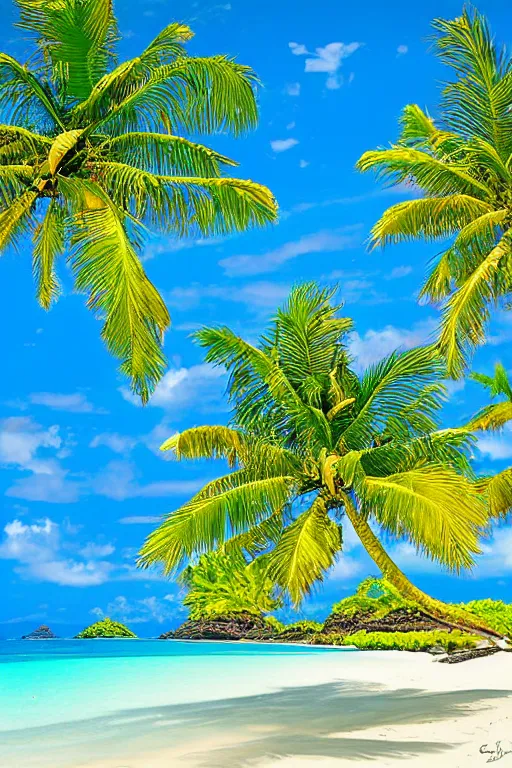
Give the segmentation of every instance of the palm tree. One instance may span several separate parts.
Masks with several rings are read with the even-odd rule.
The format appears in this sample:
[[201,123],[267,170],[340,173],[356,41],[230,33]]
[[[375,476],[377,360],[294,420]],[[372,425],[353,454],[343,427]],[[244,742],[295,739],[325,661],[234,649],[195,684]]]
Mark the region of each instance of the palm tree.
[[436,33],[435,48],[440,61],[450,67],[454,78],[444,86],[438,122],[434,120],[417,105],[406,105],[401,119],[402,129],[398,142],[389,148],[364,153],[357,165],[361,171],[375,170],[380,177],[389,183],[410,185],[423,196],[390,206],[372,229],[372,243],[376,245],[419,239],[449,241],[437,258],[420,295],[443,307],[439,346],[446,358],[450,376],[461,377],[469,353],[485,340],[485,330],[492,306],[504,307],[512,285],[512,118],[512,58],[494,43],[485,18],[475,11],[465,10],[460,17],[451,21],[436,19],[433,24]]
[[403,596],[414,601],[430,614],[454,625],[464,625],[493,634],[473,617],[432,598],[413,585],[389,556],[378,537],[379,528],[391,536],[410,541],[425,555],[456,571],[472,567],[474,555],[479,552],[478,538],[489,521],[485,497],[475,485],[466,452],[470,438],[469,431],[437,428],[439,410],[443,401],[445,369],[440,357],[431,346],[393,354],[358,376],[352,368],[346,340],[353,322],[338,315],[339,307],[332,303],[334,292],[309,283],[295,288],[256,347],[250,344],[225,327],[200,329],[195,338],[206,351],[206,361],[229,371],[228,395],[233,409],[230,426],[200,426],[171,437],[161,448],[172,451],[178,459],[218,458],[226,460],[232,472],[206,485],[196,496],[172,513],[147,539],[139,556],[142,567],[158,563],[170,574],[199,553],[228,543],[250,551],[265,551],[270,577],[298,603],[334,564],[343,547],[342,520],[346,515],[374,563]]
[[228,233],[271,222],[276,219],[276,205],[269,189],[256,183],[222,175],[237,162],[187,138],[186,134],[230,133],[237,136],[256,125],[255,72],[225,56],[188,57],[184,45],[194,34],[185,24],[169,23],[138,57],[118,64],[115,52],[118,36],[111,0],[15,0],[20,16],[17,26],[30,35],[35,45],[29,68],[6,53],[0,53],[0,121],[0,191],[0,250],[17,245],[25,234],[33,237],[33,266],[39,303],[47,310],[60,292],[54,264],[60,256],[67,253],[77,290],[88,295],[88,306],[103,320],[102,337],[111,353],[122,360],[121,369],[130,379],[133,390],[145,402],[166,368],[161,341],[170,321],[165,303],[144,272],[140,256],[148,231],[179,237]]
[[258,615],[272,611],[279,607],[279,601],[274,597],[275,585],[266,573],[265,558],[257,558],[248,563],[242,552],[237,548],[230,551],[223,550],[202,554],[197,564],[188,566],[181,575],[180,581],[188,590],[182,603],[190,609],[190,619],[196,620],[220,616],[228,616],[243,612]]

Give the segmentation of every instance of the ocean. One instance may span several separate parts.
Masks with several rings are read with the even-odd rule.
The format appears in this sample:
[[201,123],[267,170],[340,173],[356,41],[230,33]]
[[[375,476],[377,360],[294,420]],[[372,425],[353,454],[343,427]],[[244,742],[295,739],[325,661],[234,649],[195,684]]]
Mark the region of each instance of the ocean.
[[[219,744],[228,738],[242,743],[261,717],[262,701],[305,686],[332,683],[332,657],[348,659],[353,650],[250,643],[189,642],[146,640],[56,640],[52,641],[0,641],[0,768],[80,768],[87,766],[126,768],[133,766],[148,768],[165,753],[173,756],[169,765],[200,765],[192,756],[210,740]],[[280,718],[276,711],[267,726],[272,728]],[[281,715],[290,708],[280,703]]]

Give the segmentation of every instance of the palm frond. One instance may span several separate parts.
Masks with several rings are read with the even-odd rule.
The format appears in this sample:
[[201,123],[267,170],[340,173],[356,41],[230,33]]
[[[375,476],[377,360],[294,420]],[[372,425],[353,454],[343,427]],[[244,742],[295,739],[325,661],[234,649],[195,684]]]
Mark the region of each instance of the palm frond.
[[[407,406],[416,403],[421,408],[421,395],[426,387],[437,381],[442,374],[444,367],[442,360],[432,347],[420,347],[399,354],[394,353],[366,371],[362,379],[360,392],[356,401],[354,417],[341,435],[338,443],[348,449],[361,449],[371,444],[373,438],[384,432],[386,424],[391,418],[400,416],[405,419]],[[425,402],[430,412],[430,400]]]
[[0,53],[0,107],[13,123],[19,123],[20,127],[30,130],[34,121],[40,120],[42,124],[51,128],[59,127],[64,128],[61,114],[49,88],[39,81],[37,77],[29,70],[12,57],[4,53]]
[[446,467],[430,465],[382,478],[366,477],[360,492],[363,496],[363,503],[381,525],[398,537],[407,537],[419,550],[448,568],[457,571],[463,568],[470,568],[474,563],[474,555],[480,552],[478,540],[488,523],[488,516],[485,502],[475,486],[462,476]]
[[0,252],[8,246],[16,246],[20,238],[26,233],[31,231],[34,227],[33,212],[33,207],[38,197],[38,192],[28,189],[21,194],[15,200],[10,203],[9,207],[0,213]]
[[509,514],[512,508],[512,469],[507,469],[495,475],[480,479],[476,485],[478,490],[486,495],[491,516],[495,518],[506,518]]
[[53,76],[57,83],[63,98],[84,99],[88,97],[93,87],[105,73],[108,65],[113,57],[113,44],[116,38],[116,22],[114,17],[112,0],[86,0],[62,2],[62,0],[14,0],[20,11],[20,17],[17,26],[33,35],[43,57],[49,57],[52,63]]
[[131,132],[109,139],[105,144],[113,158],[118,158],[119,162],[159,175],[167,176],[175,174],[180,175],[184,174],[197,177],[219,177],[221,165],[237,166],[236,162],[220,154],[201,144],[197,144],[182,137],[158,133]]
[[167,574],[176,569],[194,554],[217,548],[234,535],[247,531],[281,509],[291,498],[295,481],[293,477],[275,477],[248,481],[242,470],[207,485],[199,494],[169,516],[147,539],[140,553],[140,564],[145,567],[160,562]]
[[467,194],[453,194],[448,197],[436,198],[422,198],[401,202],[388,208],[372,229],[372,240],[374,245],[385,245],[422,237],[427,240],[434,240],[448,237],[473,224],[474,220],[485,214],[495,220],[496,214],[489,204]]
[[329,517],[325,502],[321,497],[317,497],[309,509],[299,515],[297,519],[285,529],[278,544],[268,557],[268,567],[271,578],[289,594],[296,607],[310,591],[314,583],[322,580],[325,573],[333,564],[342,547],[342,539],[341,528]]
[[36,293],[38,301],[43,308],[48,310],[59,293],[59,284],[55,270],[55,260],[64,252],[64,211],[56,200],[52,199],[49,204],[43,222],[36,228],[33,255],[33,272],[36,283]]
[[[119,102],[109,105],[102,116],[95,118],[94,128],[116,134],[132,130],[159,131],[163,124],[169,133],[177,134],[181,128],[192,134],[209,134],[223,132],[239,135],[254,127],[257,121],[257,106],[253,89],[257,81],[252,69],[223,56],[205,58],[181,58],[171,64],[156,68],[144,84],[136,84],[132,91]],[[108,93],[108,83],[101,89]],[[87,102],[82,108],[87,111]]]
[[480,410],[467,424],[467,428],[476,431],[497,431],[502,429],[506,424],[512,420],[512,402],[508,401],[489,405]]
[[511,233],[510,230],[481,262],[459,289],[452,294],[443,312],[441,332],[439,339],[439,347],[446,359],[449,373],[456,378],[461,376],[465,368],[468,353],[484,341],[484,330],[489,317],[489,303],[495,301],[501,293],[496,288],[498,280],[508,275],[507,280],[510,285],[510,267],[508,263],[512,256]]
[[464,164],[440,160],[425,151],[396,146],[392,148],[365,152],[357,163],[356,167],[363,172],[370,170],[375,170],[378,178],[390,184],[409,183],[416,185],[426,193],[433,196],[443,196],[455,194],[463,194],[472,195],[476,193],[485,200],[492,198],[492,191],[486,184],[472,175],[472,166],[468,163]]
[[132,243],[128,235],[124,216],[95,184],[69,179],[63,184],[60,177],[60,187],[73,192],[79,191],[96,195],[103,204],[101,208],[84,210],[77,215],[73,224],[71,264],[76,277],[76,288],[88,294],[88,307],[105,320],[101,334],[110,352],[122,360],[121,370],[130,378],[133,390],[145,403],[165,370],[165,358],[162,351],[163,334],[170,322],[167,309],[162,299],[146,275]]

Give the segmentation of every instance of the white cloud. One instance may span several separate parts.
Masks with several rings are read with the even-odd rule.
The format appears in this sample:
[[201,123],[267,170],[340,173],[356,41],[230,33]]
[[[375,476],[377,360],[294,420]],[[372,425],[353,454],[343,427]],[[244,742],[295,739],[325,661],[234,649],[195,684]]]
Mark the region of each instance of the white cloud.
[[47,392],[31,393],[28,398],[31,404],[44,406],[54,410],[64,411],[76,413],[105,413],[105,411],[96,408],[87,398],[83,393],[62,394]]
[[310,163],[307,161],[303,159],[302,158],[299,162],[299,166],[302,170],[303,169],[309,166]]
[[228,257],[220,261],[219,264],[228,276],[252,275],[275,271],[284,263],[299,256],[327,252],[340,251],[352,248],[360,243],[360,225],[353,225],[336,230],[320,232],[304,236],[298,240],[289,242],[273,250],[263,254],[241,255]]
[[149,621],[155,621],[160,624],[175,618],[185,611],[174,595],[167,595],[160,599],[154,596],[130,602],[124,595],[120,595],[110,602],[105,609],[98,607],[92,609],[91,613],[99,619],[107,617],[129,624],[145,623]]
[[32,501],[40,501],[54,503],[74,503],[86,489],[85,481],[71,479],[68,472],[55,460],[45,462],[45,473],[37,472],[28,476],[17,479],[6,492],[6,496]]
[[104,468],[92,481],[92,486],[95,493],[118,501],[122,501],[128,498],[140,498],[163,497],[180,495],[189,496],[195,493],[208,481],[203,478],[199,478],[192,480],[174,480],[149,483],[144,485],[137,483],[134,464],[124,461],[111,461]]
[[328,75],[325,86],[329,89],[336,89],[340,88],[343,82],[339,72],[343,60],[347,58],[360,48],[362,44],[358,42],[353,42],[346,44],[339,42],[335,42],[329,43],[325,46],[316,48],[314,53],[309,52],[305,45],[292,42],[288,44],[293,55],[307,55],[305,62],[305,73],[324,73]]
[[361,370],[395,351],[402,351],[427,343],[436,325],[434,320],[427,320],[416,324],[412,328],[406,329],[389,325],[380,330],[369,329],[363,336],[356,332],[352,333],[349,345],[350,352],[354,356],[357,369]]
[[292,83],[287,84],[286,89],[286,93],[290,96],[295,97],[299,96],[301,91],[301,87],[300,83],[296,82]]
[[403,44],[402,44],[397,47],[397,54],[400,55],[404,55],[408,53],[408,46]]
[[45,429],[28,417],[10,417],[0,422],[0,463],[10,465],[16,465],[23,469],[34,471],[44,472],[45,463],[36,456],[41,449],[51,448],[58,449],[62,446],[62,440],[59,434],[59,427],[55,425]]
[[481,453],[493,460],[504,460],[512,457],[512,430],[510,426],[506,426],[503,433],[494,435],[483,434],[478,437],[477,447]]
[[296,124],[294,120],[286,125],[286,129],[289,130],[293,130],[296,126]]
[[92,448],[96,448],[102,446],[109,448],[113,452],[121,454],[129,453],[134,448],[137,443],[135,438],[117,433],[100,433],[93,438],[89,445]]
[[273,140],[270,142],[273,152],[280,153],[288,150],[295,146],[300,142],[294,138],[288,138],[286,139],[281,139]]
[[290,284],[267,281],[256,281],[237,286],[235,290],[233,286],[211,285],[204,285],[200,283],[194,283],[187,287],[176,287],[169,292],[166,297],[169,305],[189,308],[195,307],[206,300],[213,298],[226,301],[246,304],[248,309],[259,310],[273,308],[288,296],[290,289]]
[[101,544],[97,544],[92,542],[88,542],[80,551],[80,554],[87,559],[95,559],[107,557],[114,553],[115,547],[111,543]]
[[392,269],[389,275],[385,275],[385,279],[389,280],[402,278],[412,273],[413,269],[412,266],[406,265],[402,265],[404,266],[399,266]]
[[[225,407],[223,400],[225,385],[225,372],[221,369],[204,363],[188,368],[184,367],[171,369],[162,378],[149,402],[150,407],[160,407],[181,414],[184,408],[190,405],[202,412],[222,411]],[[136,405],[140,405],[139,400],[126,388],[121,388],[120,391],[124,399]]]
[[163,520],[163,516],[128,516],[126,517],[120,518],[118,522],[122,524],[129,524],[127,525],[136,524],[150,524],[161,523]]
[[23,578],[31,580],[54,583],[63,586],[83,587],[101,584],[108,580],[113,566],[109,562],[92,558],[82,559],[63,557],[61,550],[61,534],[60,525],[46,518],[29,526],[16,519],[4,526],[4,536],[0,546],[0,558],[17,561],[16,572]]

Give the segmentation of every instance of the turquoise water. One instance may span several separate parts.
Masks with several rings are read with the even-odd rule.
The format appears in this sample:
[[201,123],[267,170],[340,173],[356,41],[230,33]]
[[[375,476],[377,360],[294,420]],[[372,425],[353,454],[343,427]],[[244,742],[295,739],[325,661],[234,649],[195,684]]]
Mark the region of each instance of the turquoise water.
[[298,646],[165,641],[113,640],[59,641],[0,641],[0,768],[263,768],[291,755],[301,757],[301,767],[322,764],[324,758],[348,757],[361,764],[381,765],[388,756],[410,757],[413,753],[430,755],[450,749],[450,745],[355,738],[349,733],[378,725],[431,721],[474,712],[475,706],[485,706],[485,699],[512,693],[488,690],[433,693],[412,689],[390,690],[357,681],[357,669],[381,666],[386,656],[345,649],[330,649]]
[[[73,755],[73,742],[83,743],[84,728],[98,732],[98,719],[102,719],[102,731],[108,730],[105,750],[115,750],[110,735],[116,731],[123,732],[129,723],[130,738],[135,739],[141,723],[154,718],[158,708],[183,706],[275,691],[295,680],[317,674],[331,655],[350,654],[350,651],[287,645],[240,644],[208,642],[150,641],[136,640],[0,641],[0,767],[23,768],[29,765],[46,765],[41,754],[51,743],[58,756],[62,754],[62,764],[52,756],[52,767],[81,765]],[[184,734],[170,728],[166,745],[175,746]]]

